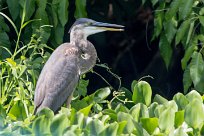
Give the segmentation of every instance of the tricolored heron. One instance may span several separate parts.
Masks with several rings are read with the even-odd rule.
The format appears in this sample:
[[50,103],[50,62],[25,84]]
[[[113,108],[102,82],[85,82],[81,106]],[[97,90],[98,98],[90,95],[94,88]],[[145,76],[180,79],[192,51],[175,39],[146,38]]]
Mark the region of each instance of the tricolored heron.
[[35,113],[46,107],[47,107],[56,112],[63,104],[67,99],[67,105],[71,103],[72,94],[76,87],[79,80],[79,76],[87,72],[92,68],[93,68],[96,62],[97,57],[97,53],[92,43],[87,40],[88,36],[93,34],[105,31],[123,31],[124,26],[120,25],[97,22],[93,20],[85,18],[81,18],[77,19],[70,29],[69,34],[70,32],[70,43],[66,43],[62,44],[53,52],[48,60],[44,66],[42,70],[36,85],[34,100],[35,108]]

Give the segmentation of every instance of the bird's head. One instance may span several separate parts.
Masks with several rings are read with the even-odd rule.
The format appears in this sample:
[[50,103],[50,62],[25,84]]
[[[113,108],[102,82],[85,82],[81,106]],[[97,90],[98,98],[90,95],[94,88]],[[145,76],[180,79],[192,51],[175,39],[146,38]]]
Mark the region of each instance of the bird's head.
[[79,35],[83,36],[83,38],[86,38],[90,35],[105,31],[124,31],[124,26],[115,24],[104,23],[95,21],[91,19],[85,18],[81,18],[77,19],[70,29],[69,32],[69,33],[73,34],[72,33],[76,36],[76,34]]

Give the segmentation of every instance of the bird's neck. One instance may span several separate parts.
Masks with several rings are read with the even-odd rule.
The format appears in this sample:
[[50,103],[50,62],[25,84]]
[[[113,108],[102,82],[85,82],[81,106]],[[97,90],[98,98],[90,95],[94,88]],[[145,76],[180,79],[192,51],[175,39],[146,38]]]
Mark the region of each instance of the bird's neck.
[[70,33],[70,43],[76,43],[74,44],[78,43],[79,44],[81,42],[83,42],[87,40],[87,38],[82,32],[74,31]]

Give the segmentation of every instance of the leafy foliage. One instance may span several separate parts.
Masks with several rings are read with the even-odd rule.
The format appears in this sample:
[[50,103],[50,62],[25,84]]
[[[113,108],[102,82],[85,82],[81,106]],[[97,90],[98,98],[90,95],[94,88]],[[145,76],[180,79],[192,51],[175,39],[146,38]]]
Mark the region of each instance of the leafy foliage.
[[[22,0],[18,1],[12,0],[6,0],[12,18],[0,11],[0,50],[2,54],[0,64],[0,135],[98,135],[102,136],[109,135],[136,135],[140,136],[157,135],[172,135],[176,136],[185,135],[204,135],[204,111],[203,98],[199,93],[194,90],[185,95],[178,93],[170,101],[157,94],[153,99],[151,86],[145,81],[133,81],[131,87],[131,91],[123,87],[118,90],[113,90],[107,87],[96,90],[93,94],[87,96],[87,90],[88,80],[81,79],[78,86],[71,108],[62,108],[56,115],[48,108],[43,109],[38,115],[33,115],[33,92],[42,64],[45,63],[50,54],[44,49],[49,48],[46,44],[49,39],[51,43],[58,43],[62,42],[63,28],[67,21],[68,11],[68,1],[64,0],[58,1],[42,1],[38,0],[34,1]],[[170,7],[168,12],[161,11],[156,13],[155,24],[155,31],[153,39],[160,36],[160,49],[167,67],[170,65],[173,49],[172,44],[181,44],[186,50],[182,63],[182,67],[185,71],[184,86],[185,92],[193,84],[195,88],[202,92],[203,86],[203,56],[202,47],[197,45],[204,40],[203,34],[193,34],[194,26],[198,18],[202,25],[204,24],[203,13],[203,9],[200,10],[198,17],[192,13],[196,12],[192,7],[193,0],[189,0],[188,2],[175,0],[171,3],[157,0],[153,0],[152,3],[155,7],[160,2],[158,9],[162,9],[166,7]],[[82,2],[76,1],[76,8],[75,17],[86,16],[85,5],[85,1]],[[10,47],[14,45],[9,39],[8,33],[10,29],[14,29],[17,36],[15,44],[15,50],[11,52]],[[10,28],[5,22],[6,19],[13,28]],[[48,25],[53,25],[53,29]],[[201,26],[199,31],[203,31]],[[29,30],[31,35],[27,35]],[[187,18],[187,22],[183,21]],[[113,97],[110,100],[109,96]]]
[[[46,108],[41,111],[38,116],[36,116],[33,118],[24,118],[24,120],[19,119],[12,123],[10,121],[11,118],[7,118],[8,114],[7,115],[4,106],[0,106],[1,116],[1,134],[7,134],[11,135],[13,134],[24,135],[22,134],[31,135],[101,135],[113,135],[129,134],[142,136],[155,135],[198,135],[202,134],[202,127],[204,127],[204,109],[203,100],[201,96],[194,90],[190,92],[185,96],[179,93],[174,96],[173,100],[161,102],[162,97],[155,99],[153,103],[145,104],[139,102],[142,98],[136,98],[137,101],[133,107],[129,108],[122,104],[120,100],[116,99],[112,102],[107,100],[102,106],[102,109],[97,111],[94,110],[94,105],[99,102],[105,100],[106,97],[100,97],[100,101],[98,96],[102,96],[102,94],[106,94],[110,95],[110,91],[107,87],[99,90],[88,98],[80,100],[84,102],[90,101],[88,105],[81,108],[73,104],[71,109],[61,108],[58,114],[54,115],[52,111]],[[134,88],[142,89],[147,90],[151,92],[151,88],[148,83],[143,81],[139,81]],[[11,110],[10,112],[13,113],[13,117],[18,118],[22,116]],[[144,89],[145,88],[139,84],[143,84],[149,87]],[[113,105],[107,109],[106,107],[107,104]],[[149,93],[144,93],[143,92],[144,96],[149,96]],[[19,107],[18,111],[23,110],[23,107]],[[136,90],[132,90],[133,92]]]
[[[204,22],[203,1],[197,0],[187,0],[189,1],[181,0],[174,0],[170,1],[160,0],[162,1],[157,0],[153,0],[149,3],[151,3],[153,7],[155,16],[154,21],[154,34],[153,32],[152,40],[159,38],[159,47],[160,53],[166,65],[167,70],[171,63],[173,52],[178,46],[182,46],[184,50],[185,54],[181,61],[182,68],[184,72],[183,77],[183,84],[185,93],[192,88],[195,88],[198,92],[204,93],[203,86],[204,88],[204,79],[201,77],[204,77],[203,62],[203,45],[204,37],[203,33],[204,27]],[[144,0],[143,3],[147,2],[149,1]]]

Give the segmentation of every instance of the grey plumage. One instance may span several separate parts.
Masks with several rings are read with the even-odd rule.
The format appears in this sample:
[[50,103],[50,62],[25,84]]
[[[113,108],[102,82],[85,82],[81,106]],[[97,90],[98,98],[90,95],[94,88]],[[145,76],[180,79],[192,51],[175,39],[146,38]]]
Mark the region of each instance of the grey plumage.
[[[95,65],[97,57],[96,51],[92,43],[87,40],[87,36],[96,33],[108,30],[111,31],[121,31],[123,26],[111,24],[97,22],[90,19],[83,18],[76,21],[71,28],[70,33],[70,43],[65,43],[59,46],[52,54],[44,66],[42,70],[36,85],[34,100],[35,108],[35,112],[39,112],[43,108],[47,107],[56,112],[63,104],[66,100],[71,98],[72,94],[76,87],[80,76],[81,75],[87,72]],[[71,100],[68,100],[68,105]],[[109,28],[113,26],[115,28]]]

